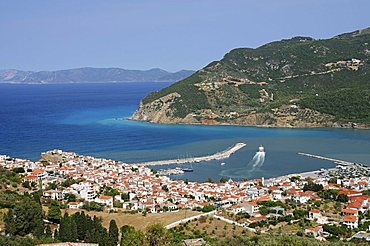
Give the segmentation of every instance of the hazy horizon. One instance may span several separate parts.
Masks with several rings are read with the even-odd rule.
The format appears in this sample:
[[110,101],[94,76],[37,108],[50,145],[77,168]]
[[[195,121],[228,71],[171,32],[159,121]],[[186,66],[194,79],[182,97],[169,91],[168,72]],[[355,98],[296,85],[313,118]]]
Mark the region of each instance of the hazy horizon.
[[214,60],[220,60],[222,56],[233,48],[246,47],[254,48],[269,42],[297,36],[308,36],[318,39],[328,38],[339,34],[369,27],[370,17],[367,12],[370,7],[370,1],[360,0],[355,2],[347,0],[314,0],[297,3],[297,0],[263,0],[258,2],[241,0],[225,1],[210,0],[198,1],[172,1],[168,0],[148,1],[122,1],[112,0],[108,1],[86,0],[74,1],[70,0],[58,1],[37,0],[33,1],[19,0],[5,0],[0,2],[0,32],[2,33],[0,49],[3,58],[0,62],[0,69],[15,69],[31,71],[60,70],[84,67],[95,67],[100,68],[115,67],[127,69],[147,70],[153,68],[159,68],[172,72],[183,69],[197,70]]

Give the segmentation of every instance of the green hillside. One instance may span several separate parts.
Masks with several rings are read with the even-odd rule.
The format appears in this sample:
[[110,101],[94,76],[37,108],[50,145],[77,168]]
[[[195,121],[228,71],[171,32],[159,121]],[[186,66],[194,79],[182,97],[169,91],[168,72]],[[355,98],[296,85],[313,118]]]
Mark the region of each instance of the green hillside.
[[[222,60],[213,62],[193,75],[162,90],[150,94],[143,99],[140,109],[134,114],[133,119],[164,123],[197,123],[203,120],[211,120],[215,123],[226,123],[248,125],[254,124],[249,118],[253,115],[262,119],[254,123],[258,125],[274,125],[279,126],[279,122],[283,115],[288,125],[295,126],[299,122],[314,126],[338,124],[352,122],[368,124],[370,119],[370,29],[365,29],[323,40],[317,40],[307,37],[295,37],[290,39],[273,42],[254,49],[246,48],[235,49],[226,54]],[[165,107],[167,112],[160,117],[154,117],[156,111],[160,111],[167,102],[162,100],[153,108],[153,102],[172,93],[180,94]],[[312,117],[299,116],[308,112]]]

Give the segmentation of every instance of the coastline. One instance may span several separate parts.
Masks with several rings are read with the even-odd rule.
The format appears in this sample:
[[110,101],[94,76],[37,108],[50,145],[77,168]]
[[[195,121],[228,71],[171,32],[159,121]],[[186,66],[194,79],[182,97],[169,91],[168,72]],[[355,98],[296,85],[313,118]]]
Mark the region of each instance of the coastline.
[[216,123],[218,124],[210,123],[197,123],[175,122],[171,123],[169,122],[165,123],[161,122],[156,122],[133,119],[131,115],[130,117],[124,118],[124,120],[126,120],[147,123],[151,124],[168,125],[186,125],[207,126],[229,126],[250,127],[262,128],[283,129],[317,129],[324,128],[331,129],[329,128],[340,129],[353,129],[370,130],[370,125],[362,124],[356,126],[352,126],[350,123],[335,125],[330,126],[326,125],[308,126],[287,126],[265,125],[250,125],[244,124],[222,123]]

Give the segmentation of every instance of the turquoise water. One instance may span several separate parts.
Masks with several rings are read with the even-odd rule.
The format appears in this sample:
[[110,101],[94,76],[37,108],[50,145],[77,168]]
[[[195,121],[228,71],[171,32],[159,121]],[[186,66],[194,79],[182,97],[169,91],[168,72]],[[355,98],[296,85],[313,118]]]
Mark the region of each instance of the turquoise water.
[[[101,157],[119,160],[130,163],[134,162],[210,154],[224,149],[238,142],[245,142],[247,146],[233,155],[229,159],[198,164],[193,164],[194,172],[176,176],[175,178],[203,181],[209,177],[218,180],[222,177],[230,177],[234,179],[261,177],[270,177],[295,172],[314,170],[324,167],[332,167],[333,163],[297,155],[297,152],[306,152],[370,165],[370,131],[354,129],[271,129],[250,127],[218,126],[161,125],[129,121],[123,118],[130,116],[138,106],[141,98],[151,91],[155,91],[168,85],[167,83],[128,83],[126,84],[75,84],[53,85],[18,85],[0,84],[0,153],[18,157],[36,160],[41,152],[56,148]],[[253,171],[247,166],[260,145],[264,145],[266,152],[266,158],[262,167]],[[219,164],[225,162],[224,167]]]

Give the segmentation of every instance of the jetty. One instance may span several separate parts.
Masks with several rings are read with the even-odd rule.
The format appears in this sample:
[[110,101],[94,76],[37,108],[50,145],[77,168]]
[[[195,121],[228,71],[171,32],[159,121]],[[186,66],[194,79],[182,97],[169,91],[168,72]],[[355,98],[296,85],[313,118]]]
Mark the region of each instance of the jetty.
[[342,165],[345,166],[352,165],[355,163],[351,162],[350,162],[342,160],[331,158],[321,156],[317,155],[311,154],[306,153],[298,152],[299,155],[301,155],[314,158],[330,161],[335,163],[336,164]]
[[210,155],[197,157],[183,158],[166,160],[152,161],[136,163],[132,163],[129,165],[142,166],[158,166],[162,165],[181,164],[192,163],[196,163],[214,160],[219,160],[228,158],[233,154],[242,148],[246,146],[246,144],[244,143],[237,143],[226,150]]

